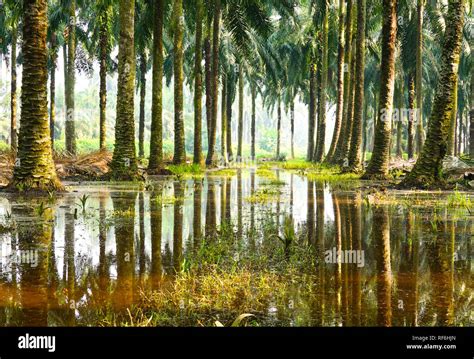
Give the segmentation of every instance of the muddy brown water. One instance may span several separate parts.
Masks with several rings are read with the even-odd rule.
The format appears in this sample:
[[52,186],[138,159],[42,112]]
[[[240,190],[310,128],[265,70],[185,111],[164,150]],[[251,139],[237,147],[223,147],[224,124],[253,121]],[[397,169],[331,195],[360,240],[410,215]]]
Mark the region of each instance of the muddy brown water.
[[[69,184],[70,192],[55,199],[26,199],[11,195],[0,195],[0,326],[79,326],[96,325],[106,316],[130,307],[143,290],[138,282],[151,289],[160,281],[173,281],[186,256],[190,257],[204,235],[218,235],[221,223],[231,223],[243,247],[258,246],[265,240],[262,228],[271,219],[279,225],[279,237],[284,236],[284,223],[290,223],[301,245],[314,246],[324,259],[309,271],[319,279],[315,287],[298,289],[294,300],[284,303],[271,303],[261,317],[266,317],[265,325],[317,326],[472,326],[474,322],[474,299],[471,251],[473,228],[472,207],[455,205],[447,193],[397,192],[391,201],[379,200],[358,190],[359,182],[340,184],[307,181],[304,176],[288,172],[276,172],[273,181],[260,177],[252,170],[241,170],[236,176],[220,177],[216,176],[178,181],[170,178],[152,180],[144,189],[136,185],[97,183]],[[301,304],[306,291],[316,291],[315,300]],[[463,198],[472,201],[474,195],[462,194]],[[251,242],[247,235],[251,231],[255,234]]]

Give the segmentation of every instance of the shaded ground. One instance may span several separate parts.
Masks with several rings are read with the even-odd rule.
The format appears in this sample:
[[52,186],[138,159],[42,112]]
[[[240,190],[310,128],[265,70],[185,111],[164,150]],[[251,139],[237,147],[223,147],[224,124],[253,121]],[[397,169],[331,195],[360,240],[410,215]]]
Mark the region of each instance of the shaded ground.
[[[55,155],[56,170],[59,177],[63,180],[75,181],[86,180],[95,180],[109,172],[109,165],[112,160],[112,153],[107,151],[98,151],[92,153],[75,157],[59,155]],[[0,153],[0,186],[4,186],[8,184],[9,180],[13,175],[14,163],[14,155],[10,152]]]
[[[109,165],[112,160],[112,153],[104,150],[73,157],[60,154],[55,154],[56,171],[61,180],[76,182],[104,180],[110,170]],[[455,185],[459,184],[465,189],[474,189],[474,162],[465,158],[449,157],[443,163],[444,170],[448,178],[448,182]],[[285,170],[294,170],[303,175],[311,177],[314,173],[319,177],[326,172],[330,171],[331,177],[323,179],[336,179],[345,180],[344,176],[335,172],[333,168],[327,168],[311,164],[303,160],[291,160],[283,162],[276,162],[268,159],[260,160],[259,167],[264,170],[278,168]],[[0,153],[0,187],[7,185],[13,174],[15,156],[9,151]],[[416,161],[399,158],[392,158],[390,164],[390,173],[394,181],[399,180],[411,171]],[[177,166],[168,166],[156,173],[149,173],[149,175],[175,175],[179,177],[186,174],[192,175],[203,174],[202,168],[194,166],[185,167]],[[223,168],[205,171],[219,175],[227,175],[222,171],[235,171],[235,169],[224,169]],[[139,167],[144,174],[146,171],[146,167],[139,163]],[[448,188],[454,187],[451,184]]]

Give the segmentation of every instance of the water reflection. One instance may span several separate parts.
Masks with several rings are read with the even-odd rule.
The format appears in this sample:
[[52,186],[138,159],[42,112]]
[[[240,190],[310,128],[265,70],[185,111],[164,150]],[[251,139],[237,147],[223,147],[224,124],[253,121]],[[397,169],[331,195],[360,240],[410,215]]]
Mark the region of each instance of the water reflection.
[[[177,281],[180,274],[197,275],[200,266],[189,267],[189,261],[211,245],[219,246],[223,233],[228,233],[234,249],[227,252],[211,252],[216,263],[232,262],[235,269],[242,265],[236,252],[255,254],[261,270],[271,270],[284,260],[288,268],[300,268],[301,253],[311,253],[313,263],[300,269],[311,281],[301,286],[291,270],[283,274],[289,283],[286,303],[270,298],[267,310],[259,314],[262,323],[268,325],[359,326],[386,326],[473,325],[473,296],[471,259],[472,215],[466,210],[438,206],[414,205],[400,207],[399,203],[374,204],[366,200],[366,195],[354,188],[334,188],[330,183],[310,182],[295,173],[275,171],[275,180],[259,176],[252,170],[238,170],[236,175],[179,181],[168,179],[156,180],[148,191],[122,186],[85,185],[74,187],[74,191],[60,198],[29,200],[13,197],[0,198],[0,326],[48,326],[121,325],[127,318],[127,309],[141,305],[141,295],[150,291],[165,291]],[[278,252],[268,253],[261,249],[279,239],[283,242],[284,256],[279,259]],[[181,318],[183,325],[199,325],[191,319]],[[83,195],[89,195],[86,206],[80,205]],[[254,200],[261,193],[269,196]]]

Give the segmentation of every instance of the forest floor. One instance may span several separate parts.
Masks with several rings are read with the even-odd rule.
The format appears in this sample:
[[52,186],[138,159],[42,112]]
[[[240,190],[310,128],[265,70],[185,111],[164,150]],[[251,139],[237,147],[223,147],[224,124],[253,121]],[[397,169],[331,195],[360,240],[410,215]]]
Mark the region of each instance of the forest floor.
[[[109,172],[112,159],[112,152],[105,150],[75,156],[71,156],[56,152],[54,159],[57,173],[61,180],[76,182],[101,180]],[[346,173],[340,173],[339,168],[326,165],[313,164],[301,159],[297,159],[279,162],[268,159],[259,160],[258,169],[262,171],[278,168],[284,170],[294,171],[309,178],[318,177],[312,179],[341,181],[358,179],[357,175]],[[449,157],[443,163],[451,188],[460,185],[465,190],[474,190],[474,162],[466,158]],[[235,169],[231,168],[220,168],[206,171],[197,165],[174,166],[168,163],[162,175],[174,175],[178,177],[195,176],[202,176],[205,172],[211,175],[225,175],[227,171],[232,176]],[[396,183],[404,177],[414,166],[416,160],[408,160],[396,157],[390,161],[390,173],[392,181],[388,184]],[[15,157],[11,151],[1,151],[0,156],[0,187],[6,186],[13,175]],[[142,172],[146,173],[146,167],[141,160],[139,167]]]

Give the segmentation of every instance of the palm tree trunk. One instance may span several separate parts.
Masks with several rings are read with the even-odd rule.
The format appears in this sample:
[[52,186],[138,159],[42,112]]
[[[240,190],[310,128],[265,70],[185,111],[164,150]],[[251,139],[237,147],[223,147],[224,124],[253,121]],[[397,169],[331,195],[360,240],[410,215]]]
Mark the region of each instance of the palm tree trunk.
[[403,130],[403,112],[405,111],[401,110],[404,108],[403,101],[403,86],[404,85],[400,84],[399,89],[397,110],[398,112],[397,121],[397,125],[396,130],[397,128],[396,145],[396,155],[398,158],[402,158],[403,156],[402,140]]
[[56,110],[55,106],[56,80],[57,55],[57,50],[56,37],[53,33],[51,43],[52,53],[51,58],[50,81],[50,116],[49,120],[50,128],[50,135],[52,148],[54,153],[55,128],[55,122]]
[[368,97],[365,92],[364,97],[365,97],[364,102],[364,118],[362,128],[363,134],[362,155],[362,163],[365,163],[367,149],[368,139],[368,106],[369,100],[368,102]]
[[174,31],[174,113],[174,153],[173,164],[184,164],[186,161],[184,129],[184,112],[183,89],[183,82],[184,78],[183,69],[183,42],[184,28],[183,5],[183,0],[175,0],[173,6],[173,12],[172,19]]
[[244,100],[243,98],[244,94],[244,84],[243,69],[242,64],[240,64],[239,69],[239,107],[238,130],[238,146],[237,157],[239,162],[242,158],[243,135],[243,122]]
[[453,104],[453,108],[451,112],[451,118],[448,138],[448,142],[447,155],[450,156],[455,156],[456,152],[455,150],[456,148],[456,136],[457,114],[458,91],[458,79],[456,76],[455,81],[453,99],[454,103]]
[[314,152],[314,148],[316,117],[316,71],[315,66],[316,66],[313,62],[310,66],[310,87],[309,108],[308,131],[307,161],[312,161]]
[[423,30],[423,25],[424,3],[425,0],[417,0],[417,24],[416,65],[415,80],[416,102],[417,107],[418,111],[417,126],[416,141],[417,147],[416,145],[417,154],[420,155],[423,146],[424,140],[425,135],[423,125],[423,105],[422,82],[422,68]]
[[163,140],[162,97],[163,91],[162,86],[164,57],[163,56],[163,30],[164,8],[164,0],[154,0],[154,7],[153,40],[153,46],[152,55],[153,59],[152,80],[152,98],[150,144],[150,156],[148,170],[155,171],[159,169],[163,166]]
[[144,158],[145,154],[144,153],[144,142],[145,120],[145,110],[146,88],[146,67],[147,67],[145,54],[140,55],[140,91],[139,126],[139,158]]
[[208,155],[206,161],[206,166],[214,166],[217,164],[216,151],[217,124],[218,110],[219,84],[219,52],[220,36],[219,38],[220,30],[221,6],[221,0],[215,0],[213,26],[212,71],[212,83],[211,87],[212,91],[212,105],[211,128],[208,151]]
[[23,66],[21,99],[22,107],[17,158],[18,162],[14,169],[13,179],[9,186],[13,190],[21,190],[50,191],[59,190],[63,188],[56,174],[55,166],[53,162],[49,128],[47,98],[47,50],[46,46],[47,24],[47,0],[24,0],[23,5],[22,19],[23,27],[23,40],[22,44]]
[[344,31],[344,0],[339,0],[339,19],[338,42],[337,76],[337,94],[336,117],[331,145],[329,151],[327,155],[327,161],[332,162],[336,150],[336,146],[339,140],[341,132],[341,125],[343,114],[344,86],[344,62],[345,54]]
[[202,160],[202,69],[201,65],[202,59],[202,24],[204,13],[204,7],[203,0],[196,0],[196,42],[194,52],[194,150],[193,163],[199,165],[201,164]]
[[207,27],[207,33],[204,42],[205,66],[205,74],[206,96],[206,118],[207,130],[208,148],[210,141],[211,134],[212,112],[212,61],[211,38],[210,40],[212,31],[210,22],[208,22]]
[[[320,108],[319,107],[321,92],[322,66],[321,64],[322,56],[318,56],[317,60],[316,71],[316,82],[315,86],[316,90],[315,103],[315,133],[314,146],[312,158],[312,161],[315,162],[317,152],[318,148],[318,142],[320,139],[319,131],[320,129],[319,116],[319,112]],[[322,47],[319,43],[316,48],[316,50],[320,55],[322,52]]]
[[221,155],[223,159],[223,161],[226,165],[228,163],[226,149],[226,134],[227,130],[226,125],[227,127],[226,113],[227,91],[227,78],[224,74],[222,77],[222,89],[221,112]]
[[329,22],[328,23],[329,15],[329,11],[328,0],[323,0],[321,4],[322,6],[323,17],[322,24],[322,40],[321,47],[322,51],[321,60],[320,85],[319,89],[318,112],[318,137],[314,161],[320,163],[325,155],[326,116],[327,81],[328,75],[328,44]]
[[442,161],[447,153],[448,139],[448,134],[450,123],[450,118],[454,105],[454,96],[457,74],[457,69],[459,62],[461,45],[464,10],[464,0],[450,0],[449,5],[446,23],[450,24],[446,29],[442,53],[442,60],[438,85],[433,104],[433,109],[429,120],[427,138],[420,157],[412,171],[403,182],[402,185],[413,187],[422,187],[434,185],[441,180],[442,168]]
[[277,135],[276,154],[276,160],[279,162],[281,153],[280,154],[281,138],[281,125],[282,119],[281,102],[281,98],[282,97],[278,96],[278,100],[277,117]]
[[351,75],[352,51],[352,43],[351,45],[352,38],[353,6],[352,0],[347,0],[347,11],[345,24],[344,59],[343,70],[344,74],[343,79],[343,101],[340,134],[335,146],[334,155],[330,163],[336,163],[344,158],[343,150],[343,145],[346,141],[348,134],[348,122],[349,100],[351,87]]
[[383,20],[384,18],[382,33],[382,54],[381,75],[379,105],[379,118],[376,126],[374,144],[374,149],[372,157],[364,177],[367,178],[383,178],[387,176],[389,168],[391,134],[395,72],[395,54],[397,27],[396,0],[384,0],[383,5]]
[[99,126],[100,148],[101,150],[105,149],[106,145],[106,115],[107,93],[106,81],[107,71],[107,60],[108,44],[107,13],[105,12],[101,20],[100,37],[100,80],[99,99],[100,111]]
[[233,102],[235,95],[235,81],[227,73],[227,91],[226,115],[227,125],[226,123],[227,133],[226,143],[227,149],[227,156],[230,162],[233,160],[232,139],[232,108]]
[[474,160],[474,72],[471,73],[470,88],[470,112],[469,119],[470,123],[469,128],[470,128],[469,137],[469,150],[470,158]]
[[65,134],[66,150],[69,154],[74,155],[76,154],[76,145],[75,122],[75,101],[74,97],[75,91],[75,70],[76,48],[76,1],[72,0],[70,3],[69,14],[68,43],[68,58],[66,90],[66,115]]
[[10,134],[11,142],[11,147],[12,151],[16,153],[18,145],[17,132],[17,68],[17,42],[18,32],[17,27],[15,24],[12,30],[12,34],[11,57],[11,130],[11,136]]
[[408,159],[413,159],[415,150],[415,131],[414,126],[415,122],[415,118],[414,114],[416,110],[415,107],[415,80],[412,74],[409,81],[409,107],[408,130],[408,143],[407,145]]
[[138,169],[136,156],[135,139],[134,94],[136,69],[135,62],[134,37],[134,26],[135,0],[120,0],[120,6],[119,10],[120,18],[120,31],[119,52],[117,104],[116,113],[115,138],[115,146],[111,165],[113,178],[119,180],[132,180],[138,177]]
[[256,92],[255,85],[251,85],[251,104],[252,108],[251,123],[251,157],[252,161],[255,161],[256,157]]
[[356,71],[356,75],[354,79],[355,83],[354,116],[353,114],[351,142],[349,160],[349,164],[351,171],[358,172],[362,170],[362,154],[361,147],[363,134],[362,129],[364,103],[365,57],[365,46],[366,4],[366,0],[358,0],[357,3],[358,10],[357,21],[357,42]]
[[294,132],[295,128],[294,126],[295,124],[294,119],[295,121],[295,116],[294,99],[292,99],[290,106],[290,114],[291,138],[291,158],[293,159],[295,158],[294,147]]
[[[351,51],[350,70],[350,77],[349,90],[347,104],[347,114],[346,120],[345,135],[342,141],[341,148],[341,154],[337,162],[343,162],[343,166],[345,167],[349,166],[349,160],[350,148],[353,130],[353,125],[354,109],[356,85],[357,84],[355,80],[356,74],[356,32],[353,32],[352,35],[351,45],[352,49]],[[352,26],[356,27],[355,26],[355,21],[353,20]]]

